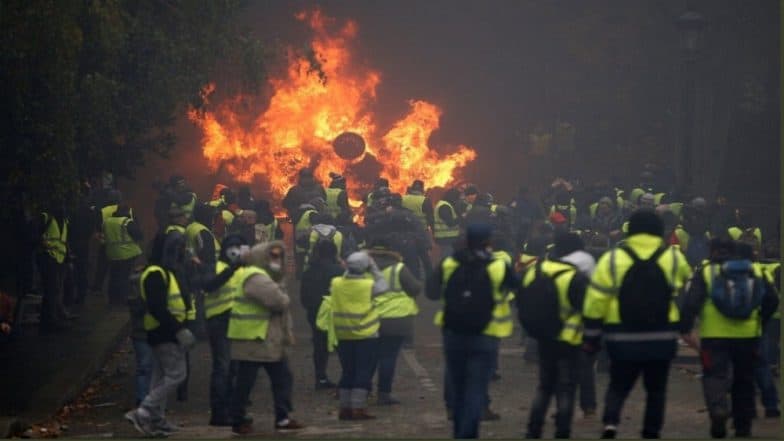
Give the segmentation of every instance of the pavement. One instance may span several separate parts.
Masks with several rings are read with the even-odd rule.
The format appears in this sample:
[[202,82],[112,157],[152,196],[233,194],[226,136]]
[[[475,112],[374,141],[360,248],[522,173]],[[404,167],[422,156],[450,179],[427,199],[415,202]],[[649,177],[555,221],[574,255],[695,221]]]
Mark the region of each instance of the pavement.
[[[337,402],[333,391],[314,391],[310,336],[303,310],[297,305],[293,311],[297,344],[292,350],[290,361],[294,377],[294,417],[308,427],[295,433],[274,433],[271,393],[267,376],[262,372],[252,395],[250,412],[256,421],[254,436],[284,438],[450,438],[451,428],[444,409],[442,387],[443,365],[439,330],[431,323],[436,304],[422,298],[413,346],[404,350],[399,359],[393,394],[403,404],[383,407],[371,405],[369,411],[378,419],[364,422],[341,421],[337,420]],[[80,399],[81,404],[69,406],[58,420],[62,436],[78,438],[134,438],[139,436],[123,418],[123,413],[133,407],[133,353],[128,339],[119,344]],[[537,369],[535,364],[527,364],[522,359],[523,348],[518,338],[503,340],[500,356],[500,379],[491,385],[492,408],[502,416],[500,420],[481,424],[482,438],[521,438],[536,384]],[[685,349],[674,365],[670,376],[666,422],[661,436],[667,438],[703,439],[708,436],[708,419],[704,404],[696,359]],[[189,401],[176,403],[173,396],[169,404],[169,420],[182,428],[172,439],[224,439],[230,437],[230,429],[208,426],[209,415],[208,392],[210,361],[208,346],[202,341],[191,354],[191,371]],[[618,438],[639,438],[644,399],[640,383],[627,401]],[[602,427],[597,417],[584,417],[577,408],[573,426],[573,438],[597,438]],[[755,437],[778,438],[783,425],[779,419],[757,419],[752,430]],[[601,410],[608,375],[600,373],[597,377],[598,403]],[[331,356],[329,370],[331,379],[338,380],[340,370],[336,356]],[[545,430],[545,437],[552,437],[553,427],[549,421]],[[298,297],[293,293],[294,304]]]
[[46,420],[54,415],[67,403],[76,399],[106,364],[109,355],[127,335],[128,313],[125,308],[108,309],[105,298],[96,294],[90,294],[84,305],[72,307],[71,312],[77,314],[77,318],[69,322],[71,329],[50,335],[38,335],[37,324],[24,324],[16,330],[14,338],[0,348],[0,438],[15,433],[31,424]]

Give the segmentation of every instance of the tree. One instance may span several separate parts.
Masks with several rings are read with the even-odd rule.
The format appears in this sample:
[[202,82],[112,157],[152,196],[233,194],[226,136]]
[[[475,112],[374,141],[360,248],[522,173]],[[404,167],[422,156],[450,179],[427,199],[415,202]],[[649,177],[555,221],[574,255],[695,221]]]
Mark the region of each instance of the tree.
[[218,72],[237,80],[227,85],[237,88],[257,88],[263,81],[265,48],[245,30],[237,27],[235,21],[245,2],[233,0],[5,0],[0,2],[0,105],[2,113],[0,136],[0,173],[6,177],[0,194],[24,192],[36,208],[72,202],[79,179],[95,176],[103,170],[130,177],[149,153],[166,155],[174,143],[173,122],[186,106],[200,107],[203,98],[199,92]]

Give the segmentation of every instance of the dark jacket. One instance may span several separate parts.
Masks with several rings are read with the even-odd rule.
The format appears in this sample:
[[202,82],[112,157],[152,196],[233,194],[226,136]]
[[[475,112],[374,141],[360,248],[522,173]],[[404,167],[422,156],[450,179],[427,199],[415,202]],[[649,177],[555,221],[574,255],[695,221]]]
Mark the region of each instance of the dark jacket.
[[[443,273],[443,259],[427,281],[426,296],[432,300],[441,300],[443,287],[442,283]],[[481,264],[486,266],[492,262],[492,256],[480,256],[472,250],[464,248],[455,251],[451,257],[457,260],[461,265],[466,264]],[[507,265],[504,277],[500,289],[502,292],[519,291],[520,282],[511,267]]]
[[300,295],[300,301],[302,305],[307,311],[309,316],[314,318],[321,304],[323,296],[329,295],[330,284],[333,277],[337,277],[343,274],[345,270],[337,260],[325,260],[317,259],[310,263],[308,269],[303,272],[301,280]]

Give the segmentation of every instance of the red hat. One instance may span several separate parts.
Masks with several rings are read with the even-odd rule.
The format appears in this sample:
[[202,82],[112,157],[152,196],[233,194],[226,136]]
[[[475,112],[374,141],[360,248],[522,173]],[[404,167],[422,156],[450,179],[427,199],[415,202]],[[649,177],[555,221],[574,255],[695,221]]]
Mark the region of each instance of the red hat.
[[549,216],[549,220],[551,224],[562,224],[567,222],[567,220],[565,216],[561,213],[557,211],[555,211]]

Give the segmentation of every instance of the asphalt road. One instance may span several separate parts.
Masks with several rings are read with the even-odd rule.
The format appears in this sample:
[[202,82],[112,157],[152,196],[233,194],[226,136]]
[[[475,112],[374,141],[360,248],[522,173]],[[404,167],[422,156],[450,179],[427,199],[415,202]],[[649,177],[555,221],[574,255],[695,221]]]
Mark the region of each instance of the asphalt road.
[[[402,405],[387,407],[371,406],[369,410],[378,419],[365,422],[345,422],[337,420],[337,402],[332,391],[314,391],[309,329],[298,305],[294,309],[296,344],[292,351],[290,360],[295,379],[293,416],[308,427],[296,433],[283,435],[274,433],[271,394],[268,380],[262,370],[252,397],[251,415],[255,418],[256,435],[260,437],[341,438],[445,438],[451,435],[442,400],[443,363],[439,330],[431,323],[436,304],[423,298],[420,302],[421,312],[417,322],[414,346],[401,353],[393,394],[402,401]],[[64,422],[68,427],[62,436],[91,438],[134,437],[139,436],[123,418],[123,413],[133,406],[133,356],[130,343],[126,341],[111,358],[82,401],[72,408]],[[521,438],[536,383],[537,366],[522,361],[523,348],[517,336],[503,341],[500,358],[501,379],[491,384],[492,408],[502,416],[500,420],[481,424],[482,438]],[[708,419],[703,400],[698,366],[692,362],[674,365],[670,378],[666,422],[662,435],[666,438],[704,438],[708,436]],[[173,438],[230,438],[230,429],[209,427],[208,383],[210,359],[207,343],[200,343],[191,354],[192,370],[189,401],[185,402],[170,401],[170,420],[182,427]],[[626,405],[619,433],[620,438],[639,438],[644,397],[639,383]],[[575,414],[573,438],[597,438],[602,428],[598,417],[584,418],[578,408]],[[782,428],[780,419],[757,419],[753,428],[754,437],[777,438]],[[600,373],[597,378],[597,391],[600,411],[608,376]],[[329,368],[331,378],[337,381],[340,369],[337,357],[332,356]],[[544,436],[552,437],[552,424],[548,423]],[[294,292],[293,303],[298,303]]]

